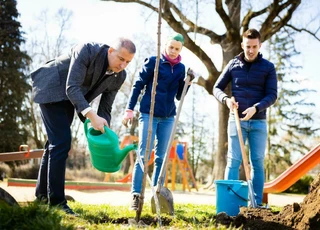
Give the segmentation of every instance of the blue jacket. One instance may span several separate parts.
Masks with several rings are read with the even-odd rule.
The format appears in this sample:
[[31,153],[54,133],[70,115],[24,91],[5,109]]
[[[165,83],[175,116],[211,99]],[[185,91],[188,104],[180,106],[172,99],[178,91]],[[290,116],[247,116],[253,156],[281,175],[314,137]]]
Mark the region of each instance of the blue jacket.
[[[185,68],[184,64],[180,63],[172,66],[165,58],[162,54],[160,59],[156,91],[154,109],[154,117],[168,117],[176,115],[176,108],[175,104],[174,99],[180,100],[181,94],[184,86]],[[152,88],[154,76],[154,71],[156,60],[156,56],[151,57],[146,59],[142,68],[139,74],[139,77],[134,84],[128,105],[128,109],[134,110],[136,104],[141,91],[145,88],[140,104],[139,112],[149,114],[150,110],[151,102],[151,98]]]
[[266,109],[276,102],[277,96],[277,78],[274,65],[270,62],[262,57],[262,54],[259,53],[257,59],[251,63],[250,69],[243,59],[245,54],[241,53],[229,62],[219,77],[214,86],[213,91],[214,96],[221,102],[228,95],[223,92],[230,81],[231,83],[231,87],[232,95],[239,104],[239,117],[243,117],[245,116],[241,113],[249,107],[256,106],[258,112],[250,119],[266,119]]

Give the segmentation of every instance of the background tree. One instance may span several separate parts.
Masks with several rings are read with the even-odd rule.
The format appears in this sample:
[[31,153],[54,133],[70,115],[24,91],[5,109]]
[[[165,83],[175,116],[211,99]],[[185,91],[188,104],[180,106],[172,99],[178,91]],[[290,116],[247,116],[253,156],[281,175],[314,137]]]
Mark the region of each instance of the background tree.
[[307,100],[308,95],[315,91],[307,88],[303,88],[303,83],[308,80],[298,75],[297,70],[302,67],[294,62],[295,57],[300,53],[296,50],[293,37],[296,32],[289,29],[272,37],[268,42],[268,47],[269,59],[273,61],[275,65],[279,81],[278,88],[278,99],[273,107],[268,110],[268,121],[269,129],[266,165],[266,179],[269,180],[276,177],[292,164],[292,157],[295,155],[302,156],[309,151],[310,142],[306,141],[308,137],[313,136],[320,126],[314,128],[314,113],[312,112],[315,104]]
[[[72,12],[61,7],[52,17],[48,9],[41,11],[37,17],[37,24],[27,30],[27,34],[29,35],[24,48],[32,59],[29,69],[32,71],[36,69],[46,62],[60,55],[65,52],[67,47],[71,46],[72,41],[68,40],[65,35],[66,32],[70,26],[72,16]],[[29,125],[29,147],[42,149],[46,138],[44,127],[40,115],[39,105],[33,102],[31,91],[27,94],[26,103],[30,112],[31,122],[31,128]],[[79,129],[79,122],[77,122],[73,129],[73,133],[78,133]],[[32,85],[30,77],[27,82]],[[57,28],[57,30],[49,30],[53,27]],[[77,142],[77,135],[73,141]]]
[[20,50],[20,47],[25,41],[22,35],[24,33],[20,29],[21,26],[18,20],[19,15],[16,8],[16,0],[8,0],[6,1],[0,1],[0,126],[1,130],[0,135],[0,152],[5,152],[18,151],[20,145],[26,143],[28,134],[24,124],[29,122],[29,112],[24,99],[30,88],[27,79],[26,72],[30,58],[26,53]]
[[[182,110],[185,118],[180,120],[177,130],[177,134],[176,136],[183,140],[184,138],[187,142],[187,146],[188,150],[187,155],[187,159],[193,172],[195,178],[207,178],[208,170],[211,171],[212,159],[213,154],[214,150],[214,125],[210,119],[210,114],[203,110],[199,110],[201,101],[205,96],[206,93],[204,89],[195,84],[193,84],[190,88],[186,97],[185,103]],[[198,170],[201,166],[204,170]],[[206,175],[202,175],[205,171]]]
[[[310,28],[297,24],[293,24],[292,18],[297,16],[301,0],[280,0],[266,1],[232,0],[225,0],[224,3],[220,0],[213,1],[189,1],[182,4],[180,0],[175,1],[163,0],[162,17],[173,30],[182,34],[185,38],[185,47],[187,48],[201,60],[208,72],[208,78],[200,77],[197,83],[206,89],[209,94],[212,94],[212,89],[214,84],[221,72],[220,70],[235,56],[241,52],[241,33],[251,27],[258,27],[261,34],[261,41],[264,42],[279,32],[283,28],[291,28],[298,32],[305,32],[320,41],[318,32],[318,28]],[[218,148],[215,160],[214,175],[214,179],[222,179],[226,163],[227,141],[227,121],[229,112],[226,106],[219,104],[219,125]],[[221,66],[216,66],[204,49],[193,40],[194,33],[207,38],[212,45],[219,45],[221,49],[223,61]],[[156,13],[158,12],[157,3],[152,1],[134,0],[101,0],[104,1],[111,1],[125,3],[136,3]],[[193,11],[194,9],[199,10],[201,18],[197,17],[198,13]],[[230,91],[230,87],[226,90]]]
[[[67,39],[66,33],[70,27],[73,12],[64,8],[61,8],[52,14],[48,9],[42,10],[37,16],[37,24],[27,30],[28,39],[24,48],[32,58],[32,62],[30,64],[30,70],[33,71],[48,61],[56,57],[68,52],[74,43],[71,39]],[[72,150],[67,162],[67,168],[75,168],[86,167],[89,162],[86,152],[86,143],[81,142],[84,138],[83,133],[83,125],[79,118],[78,120],[76,113],[71,128],[73,138],[72,141]],[[30,111],[31,125],[29,129],[30,136],[28,143],[31,148],[37,148],[42,149],[46,140],[46,134],[40,114],[39,104],[34,103],[30,90],[26,98],[26,103]],[[30,77],[28,83],[32,85]],[[77,154],[73,154],[71,153],[77,152]],[[53,31],[52,28],[56,28]]]

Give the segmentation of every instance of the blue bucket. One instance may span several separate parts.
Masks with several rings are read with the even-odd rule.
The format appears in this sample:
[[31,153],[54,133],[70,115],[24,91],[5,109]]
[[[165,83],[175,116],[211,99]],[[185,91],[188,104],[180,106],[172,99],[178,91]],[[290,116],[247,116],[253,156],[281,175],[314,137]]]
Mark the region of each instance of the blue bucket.
[[216,188],[216,213],[224,212],[228,214],[230,216],[234,216],[238,215],[240,211],[240,207],[247,207],[248,205],[248,186],[247,182],[239,180],[215,180]]

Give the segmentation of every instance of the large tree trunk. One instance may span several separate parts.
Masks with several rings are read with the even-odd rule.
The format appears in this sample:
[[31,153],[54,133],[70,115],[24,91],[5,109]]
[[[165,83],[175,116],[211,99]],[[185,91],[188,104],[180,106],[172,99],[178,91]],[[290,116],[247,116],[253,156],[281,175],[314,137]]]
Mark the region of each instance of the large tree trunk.
[[[213,180],[218,179],[223,179],[224,177],[224,173],[226,165],[226,161],[228,146],[228,139],[227,130],[229,114],[229,110],[227,106],[220,103],[218,108],[219,112],[219,123],[218,128],[219,132],[218,143],[218,148],[217,152],[215,156],[215,162],[213,174]],[[227,45],[223,48],[223,57],[224,55],[223,67],[227,65],[228,61],[229,60],[230,60],[235,56],[240,53],[241,49],[239,44],[231,46]],[[231,97],[232,96],[231,89],[231,85],[229,84],[225,91],[226,94]],[[241,42],[238,39],[237,42]]]
[[229,110],[228,109],[225,105],[220,104],[219,107],[219,129],[218,146],[218,150],[215,156],[215,163],[213,175],[213,179],[223,179],[224,177],[224,172],[226,164],[226,156],[228,144],[227,137],[227,126]]

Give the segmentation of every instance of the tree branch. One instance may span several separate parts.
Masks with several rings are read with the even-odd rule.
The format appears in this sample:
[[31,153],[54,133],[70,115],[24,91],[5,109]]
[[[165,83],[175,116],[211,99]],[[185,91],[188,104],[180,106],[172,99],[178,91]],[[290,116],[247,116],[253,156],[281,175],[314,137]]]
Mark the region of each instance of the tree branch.
[[245,31],[249,29],[249,24],[252,19],[261,15],[267,12],[270,6],[267,7],[259,11],[254,12],[249,9],[248,12],[244,17],[242,21],[241,26],[243,29],[243,31]]
[[158,8],[155,6],[144,1],[138,0],[101,0],[99,1],[113,2],[128,3],[136,3],[144,6],[156,12],[158,12]]
[[300,29],[290,24],[286,24],[285,26],[289,27],[298,32],[305,32],[313,36],[316,40],[320,41],[320,37],[319,37],[316,35],[320,28],[317,29],[315,33],[314,31],[314,33],[306,29],[302,28],[300,28]]
[[200,34],[208,36],[211,40],[212,45],[213,44],[217,44],[221,42],[222,37],[215,33],[213,31],[203,27],[199,26],[195,24],[190,20],[180,11],[178,7],[170,2],[169,2],[171,9],[178,15],[182,22],[186,24],[189,28],[190,29],[184,29],[188,32],[186,33],[193,32],[194,32],[196,27],[196,32]]
[[[281,29],[292,17],[293,13],[296,9],[301,3],[301,0],[289,0],[280,5],[278,0],[274,0],[274,1],[269,7],[269,14],[265,21],[263,23],[260,30],[261,34],[261,40],[262,42],[270,38],[271,37]],[[289,8],[286,13],[285,16],[278,21],[274,21],[277,17],[278,19],[282,11],[287,10],[285,9]]]
[[232,24],[230,19],[224,10],[222,4],[222,0],[216,0],[216,5],[215,3],[216,8],[215,6],[217,12],[221,18],[224,23],[224,24],[226,27],[226,28],[228,32],[231,28],[232,30]]
[[[209,74],[215,78],[219,75],[219,73],[211,59],[190,37],[187,32],[195,32],[191,30],[187,30],[182,26],[185,21],[187,25],[197,26],[189,20],[171,1],[165,0],[163,4],[163,12],[162,17],[174,31],[180,33],[184,36],[185,42],[184,46],[192,52],[199,58],[209,71]],[[158,13],[158,8],[150,4],[140,0],[100,0],[103,1],[111,1],[125,3],[137,3],[141,5],[145,6],[154,11]],[[221,36],[219,36],[213,32],[207,29],[200,27],[200,31],[204,34],[210,37],[213,42],[217,43],[221,40]],[[179,17],[182,21],[177,21],[177,20],[172,13],[173,10]],[[209,82],[204,82],[202,86],[207,85]],[[211,81],[210,84],[214,84]],[[197,34],[199,31],[197,29]],[[206,89],[209,87],[205,87]]]
[[218,71],[215,66],[210,57],[192,40],[188,34],[188,31],[185,30],[182,23],[176,20],[171,11],[171,7],[175,5],[168,1],[165,2],[164,7],[165,13],[162,15],[164,20],[168,23],[171,28],[177,32],[182,34],[183,35],[185,40],[185,44],[184,46],[194,53],[197,57],[201,59],[201,60],[208,70],[210,70],[212,74],[217,75],[218,75]]

